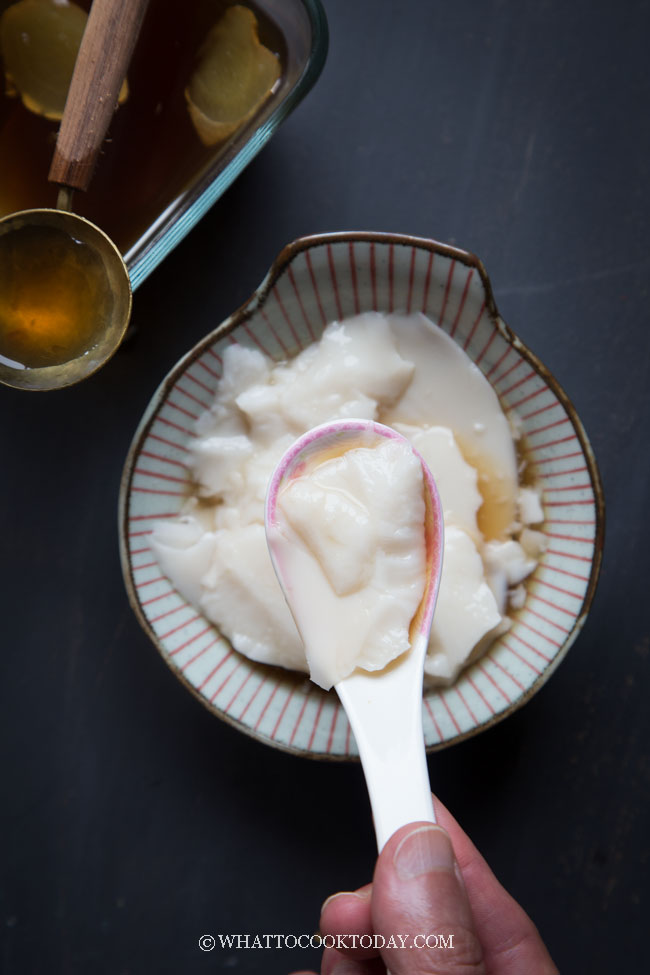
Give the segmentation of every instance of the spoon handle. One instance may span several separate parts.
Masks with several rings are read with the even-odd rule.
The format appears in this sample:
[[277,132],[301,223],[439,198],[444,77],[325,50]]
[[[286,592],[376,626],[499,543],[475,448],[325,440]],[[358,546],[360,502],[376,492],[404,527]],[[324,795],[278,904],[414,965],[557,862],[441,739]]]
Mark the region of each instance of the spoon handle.
[[435,822],[424,744],[422,721],[422,690],[421,677],[426,646],[422,637],[417,639],[408,657],[382,673],[375,675],[358,670],[335,686],[346,712],[358,747],[369,794],[378,846],[380,851],[393,833],[402,826],[412,822]]
[[70,86],[48,179],[53,182],[77,189],[86,190],[90,182],[98,155],[116,106],[119,93],[149,0],[94,0],[83,36]]

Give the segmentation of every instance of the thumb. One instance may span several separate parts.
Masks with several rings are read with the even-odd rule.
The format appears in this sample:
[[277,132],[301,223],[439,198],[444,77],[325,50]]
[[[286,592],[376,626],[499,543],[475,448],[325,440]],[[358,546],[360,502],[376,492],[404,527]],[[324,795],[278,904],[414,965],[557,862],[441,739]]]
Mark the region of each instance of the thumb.
[[374,875],[372,901],[372,918],[375,934],[383,936],[385,946],[380,950],[386,966],[393,975],[452,975],[461,972],[465,975],[485,975],[482,949],[475,932],[469,902],[448,834],[439,826],[420,823],[403,827],[392,836],[380,854]]

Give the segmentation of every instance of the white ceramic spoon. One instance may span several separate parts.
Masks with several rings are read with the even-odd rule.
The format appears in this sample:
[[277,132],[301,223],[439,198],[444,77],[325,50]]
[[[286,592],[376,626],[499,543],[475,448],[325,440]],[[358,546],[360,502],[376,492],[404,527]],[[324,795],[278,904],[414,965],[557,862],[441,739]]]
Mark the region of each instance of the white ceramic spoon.
[[[379,851],[396,830],[407,823],[418,821],[435,822],[423,739],[422,716],[422,689],[424,660],[436,601],[442,563],[443,525],[441,506],[433,477],[421,458],[425,498],[425,529],[427,576],[424,594],[410,627],[411,649],[377,673],[357,670],[334,686],[348,716],[358,747],[370,798]],[[277,546],[282,534],[282,514],[276,502],[279,491],[288,480],[299,475],[306,461],[337,456],[355,447],[368,446],[379,437],[404,440],[397,432],[384,425],[364,420],[339,420],[316,427],[297,440],[285,453],[276,467],[267,492],[265,515],[267,541],[275,570],[292,613],[292,586],[284,560],[277,557]]]

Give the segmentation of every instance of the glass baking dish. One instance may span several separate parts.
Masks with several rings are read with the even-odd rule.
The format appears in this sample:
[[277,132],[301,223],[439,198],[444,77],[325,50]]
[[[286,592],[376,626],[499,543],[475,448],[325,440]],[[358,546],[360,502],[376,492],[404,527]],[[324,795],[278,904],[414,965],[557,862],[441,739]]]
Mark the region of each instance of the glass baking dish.
[[[232,2],[221,0],[157,0],[150,4],[129,70],[129,98],[116,112],[88,193],[75,193],[73,208],[105,230],[123,252],[134,290],[194,226],[271,137],[279,125],[312,87],[323,68],[328,46],[327,21],[319,0],[243,0],[258,18],[260,40],[278,55],[281,65],[280,78],[256,114],[223,143],[210,147],[203,146],[188,117],[184,93],[203,35]],[[55,206],[57,189],[46,180],[59,122],[29,112],[11,92],[0,69],[0,215],[32,207]],[[0,0],[1,13],[17,0]],[[90,0],[76,0],[78,5],[88,9]]]

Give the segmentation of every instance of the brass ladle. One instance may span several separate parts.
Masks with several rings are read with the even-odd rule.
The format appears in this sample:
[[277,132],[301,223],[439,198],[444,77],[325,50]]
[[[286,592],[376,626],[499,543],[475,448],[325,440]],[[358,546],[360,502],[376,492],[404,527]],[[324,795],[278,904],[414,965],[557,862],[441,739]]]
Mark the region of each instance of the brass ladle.
[[48,179],[60,185],[56,208],[33,209],[14,213],[0,220],[0,382],[17,388],[41,390],[65,387],[84,379],[105,363],[119,346],[129,322],[132,298],[129,274],[119,250],[104,232],[86,219],[70,212],[74,190],[87,190],[113,112],[149,0],[94,0],[76,61]]

